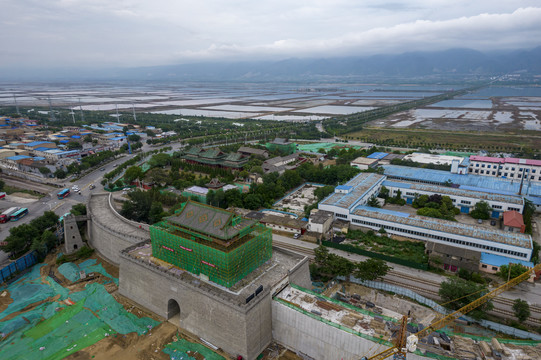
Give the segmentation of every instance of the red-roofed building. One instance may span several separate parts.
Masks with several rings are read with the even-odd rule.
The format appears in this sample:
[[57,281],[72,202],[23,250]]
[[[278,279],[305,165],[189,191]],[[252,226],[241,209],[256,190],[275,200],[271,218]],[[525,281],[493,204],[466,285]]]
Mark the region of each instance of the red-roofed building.
[[541,160],[524,159],[514,158],[502,158],[479,156],[470,156],[470,164],[468,169],[468,173],[477,175],[498,177],[521,180],[521,179],[538,182],[541,182]]
[[516,211],[506,211],[503,215],[503,222],[505,231],[513,232],[517,232],[524,233],[525,231],[525,226],[522,214]]

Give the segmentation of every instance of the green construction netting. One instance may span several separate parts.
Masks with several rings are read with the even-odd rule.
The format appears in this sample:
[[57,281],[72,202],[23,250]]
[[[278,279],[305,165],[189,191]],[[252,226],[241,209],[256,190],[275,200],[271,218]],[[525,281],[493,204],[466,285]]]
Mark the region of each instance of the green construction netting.
[[78,281],[80,278],[80,271],[83,270],[85,271],[87,275],[93,272],[97,272],[109,278],[118,286],[118,279],[113,277],[105,270],[101,264],[96,264],[97,260],[95,259],[90,259],[83,262],[78,265],[73,263],[68,262],[63,264],[58,267],[58,271],[65,277],[72,282]]
[[341,149],[342,148],[350,148],[359,149],[362,147],[360,146],[354,145],[350,145],[346,143],[336,143],[324,142],[322,143],[299,144],[298,143],[297,147],[299,151],[315,152],[319,152],[319,150],[323,148],[325,151],[329,151],[333,148]]
[[178,340],[180,341],[173,342],[165,346],[165,347],[162,351],[170,356],[170,360],[189,360],[196,359],[195,356],[190,356],[189,354],[196,355],[193,353],[198,353],[202,355],[206,360],[225,360],[225,358],[202,345],[197,343],[193,343],[183,339]]
[[[71,293],[49,277],[40,277],[40,269],[44,264],[38,264],[14,283],[0,288],[0,293],[7,290],[14,301],[0,314],[0,358],[6,360],[63,359],[68,355],[95,343],[103,338],[117,333],[124,334],[136,332],[141,336],[160,323],[149,318],[139,318],[127,311],[106,291],[104,286],[98,283],[88,283],[83,291]],[[101,270],[110,277],[96,260],[88,260],[78,266],[88,272]],[[41,302],[42,303],[27,311],[15,314],[26,307]],[[74,305],[68,306],[65,299],[70,300]],[[73,271],[73,266],[65,266],[65,268]],[[9,320],[1,320],[9,316]],[[52,299],[59,295],[57,300]]]

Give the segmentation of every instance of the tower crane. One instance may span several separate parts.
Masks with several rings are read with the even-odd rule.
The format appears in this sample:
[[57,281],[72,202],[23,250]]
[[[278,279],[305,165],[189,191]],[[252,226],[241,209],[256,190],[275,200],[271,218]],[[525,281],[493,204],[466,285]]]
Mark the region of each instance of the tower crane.
[[533,274],[541,270],[541,263],[532,268],[527,271],[477,299],[441,319],[434,322],[424,329],[407,337],[407,322],[408,316],[403,316],[400,329],[394,343],[396,345],[370,357],[364,355],[360,360],[382,360],[394,355],[393,360],[399,360],[406,359],[407,352],[415,352],[419,339],[423,338],[453,322],[461,316],[482,305],[509,289],[527,279]]

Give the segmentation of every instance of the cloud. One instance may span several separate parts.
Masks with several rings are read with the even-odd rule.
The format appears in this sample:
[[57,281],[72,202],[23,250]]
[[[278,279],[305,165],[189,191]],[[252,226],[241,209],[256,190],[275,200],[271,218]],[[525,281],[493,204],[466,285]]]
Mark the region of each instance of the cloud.
[[465,0],[392,0],[387,3],[376,0],[256,0],[209,0],[196,2],[184,0],[50,0],[6,0],[3,9],[4,16],[0,20],[0,41],[4,49],[0,62],[0,66],[39,66],[43,67],[62,66],[102,67],[107,66],[140,66],[190,62],[202,60],[272,59],[292,57],[324,57],[350,55],[367,55],[422,50],[434,50],[462,47],[484,50],[530,48],[541,45],[541,8],[533,6],[538,0],[517,0],[513,3],[482,0],[473,2]]

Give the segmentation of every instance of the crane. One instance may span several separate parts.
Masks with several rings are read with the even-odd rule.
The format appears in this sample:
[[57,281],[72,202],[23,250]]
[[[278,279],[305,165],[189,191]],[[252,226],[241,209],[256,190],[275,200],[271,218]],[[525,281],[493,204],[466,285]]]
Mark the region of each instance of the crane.
[[406,328],[408,316],[403,316],[399,332],[394,342],[396,345],[370,357],[363,356],[360,360],[382,360],[394,355],[394,360],[399,360],[406,359],[406,353],[415,351],[419,340],[444,327],[468,312],[484,304],[503,292],[527,279],[533,274],[541,270],[541,263],[533,268],[514,278],[504,284],[448,315],[434,322],[427,327],[414,334],[406,338],[407,332]]

